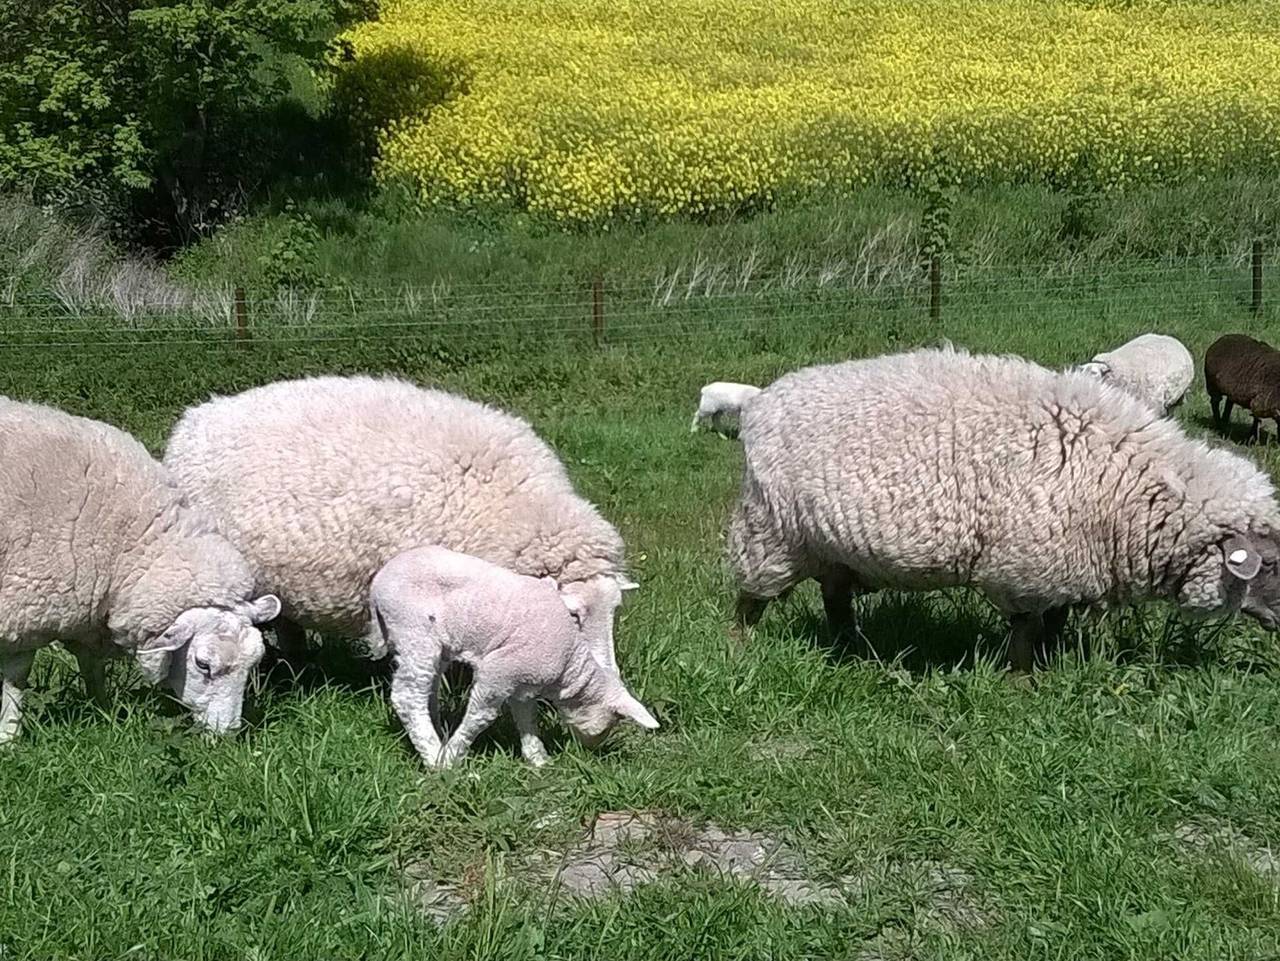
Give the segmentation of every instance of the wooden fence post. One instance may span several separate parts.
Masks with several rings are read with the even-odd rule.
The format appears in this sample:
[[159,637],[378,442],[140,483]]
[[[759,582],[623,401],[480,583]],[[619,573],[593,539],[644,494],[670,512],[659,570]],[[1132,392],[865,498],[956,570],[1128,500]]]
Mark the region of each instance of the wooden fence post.
[[604,317],[603,278],[598,275],[593,278],[592,285],[592,328],[594,345],[598,348],[602,346],[604,340],[605,324]]
[[941,259],[940,254],[936,253],[931,254],[929,266],[929,277],[930,289],[929,312],[930,321],[936,323],[940,321],[941,301]]
[[1263,243],[1259,240],[1255,240],[1252,249],[1252,287],[1251,310],[1256,314],[1261,311],[1263,300]]
[[235,339],[238,344],[245,344],[250,338],[245,290],[241,287],[237,286],[234,290]]

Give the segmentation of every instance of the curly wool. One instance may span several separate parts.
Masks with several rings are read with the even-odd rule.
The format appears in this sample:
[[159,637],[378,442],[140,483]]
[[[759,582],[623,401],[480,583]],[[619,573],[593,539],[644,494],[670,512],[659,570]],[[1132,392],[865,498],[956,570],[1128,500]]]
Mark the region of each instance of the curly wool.
[[745,593],[766,598],[839,565],[852,570],[858,588],[928,589],[965,584],[980,588],[1007,613],[1037,613],[1070,603],[1166,596],[1193,610],[1214,611],[1239,605],[1241,589],[1223,576],[1219,544],[1233,534],[1275,538],[1280,522],[1271,481],[1248,460],[1187,438],[1173,421],[1157,417],[1139,401],[1082,373],[1054,373],[1023,359],[926,350],[801,370],[779,379],[747,407],[743,435],[746,463],[740,501],[730,524],[727,552]]
[[168,472],[132,436],[107,424],[67,414],[50,407],[0,398],[0,643],[18,650],[35,648],[56,639],[99,646],[108,639],[129,650],[168,629],[183,611],[197,607],[234,607],[252,598],[253,574],[247,563],[216,530],[211,519],[186,505]]
[[372,577],[390,558],[412,547],[436,543],[521,573],[571,582],[624,571],[624,547],[618,532],[575,491],[559,459],[524,420],[485,405],[395,379],[322,377],[275,383],[188,409],[170,436],[165,461],[194,502],[217,516],[226,534],[256,566],[260,586],[281,596],[286,617],[308,628],[352,634],[363,631],[367,621],[367,591]]

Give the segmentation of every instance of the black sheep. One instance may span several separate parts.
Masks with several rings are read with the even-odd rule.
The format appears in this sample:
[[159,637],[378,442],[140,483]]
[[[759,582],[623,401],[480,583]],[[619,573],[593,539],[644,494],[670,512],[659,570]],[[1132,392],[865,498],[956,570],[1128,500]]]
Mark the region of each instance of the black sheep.
[[[1265,343],[1243,334],[1227,334],[1215,341],[1206,351],[1204,365],[1206,387],[1210,398],[1215,424],[1221,427],[1229,425],[1233,407],[1237,404],[1250,410],[1253,420],[1250,442],[1261,440],[1262,419],[1273,419],[1280,434],[1280,352]],[[1225,397],[1225,410],[1219,412],[1220,402]]]

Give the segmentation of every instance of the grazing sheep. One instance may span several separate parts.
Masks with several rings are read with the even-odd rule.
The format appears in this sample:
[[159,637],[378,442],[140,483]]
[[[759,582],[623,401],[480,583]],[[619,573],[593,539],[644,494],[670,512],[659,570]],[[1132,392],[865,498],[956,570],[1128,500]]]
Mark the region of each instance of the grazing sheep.
[[263,653],[261,635],[252,625],[273,618],[280,609],[275,596],[253,597],[254,575],[241,554],[215,530],[211,519],[187,506],[168,474],[133,437],[111,426],[38,405],[0,398],[0,675],[0,744],[19,734],[23,695],[36,651],[59,639],[75,653],[92,696],[103,702],[101,657],[123,650],[136,653],[151,681],[167,683],[201,723],[220,733],[239,725],[246,677]]
[[739,629],[755,624],[767,603],[807,576],[820,580],[828,621],[835,632],[848,623],[852,593],[887,588],[916,591],[968,584],[984,592],[1013,622],[1012,660],[1018,670],[1031,667],[1034,648],[1052,640],[1070,606],[1166,597],[1188,611],[1208,615],[1243,610],[1272,628],[1280,615],[1280,517],[1270,480],[1246,459],[1188,438],[1173,420],[1160,418],[1127,394],[1079,373],[1055,373],[1018,358],[970,355],[954,349],[924,350],[796,371],[771,384],[749,407],[743,430],[745,468],[740,500],[730,523],[727,552],[740,584]]
[[[611,615],[611,610],[591,611],[571,592],[560,590],[553,579],[520,575],[480,559],[438,547],[424,547],[397,555],[374,576],[370,590],[370,650],[395,652],[391,700],[421,758],[430,766],[448,767],[457,761],[508,704],[519,733],[524,758],[536,766],[548,760],[537,730],[537,697],[551,701],[574,733],[589,746],[598,742],[619,720],[629,720],[646,729],[657,729],[658,723],[626,689],[613,662],[598,657],[587,637],[591,618]],[[472,669],[472,684],[465,716],[446,744],[441,744],[435,715],[439,675],[450,661],[466,662]]]
[[1149,333],[1141,335],[1110,351],[1095,355],[1092,360],[1079,366],[1081,371],[1122,389],[1148,404],[1158,413],[1163,415],[1180,403],[1194,378],[1194,360],[1185,346],[1175,338],[1160,334]]
[[[1206,352],[1204,366],[1206,388],[1210,398],[1214,422],[1220,427],[1229,426],[1234,404],[1250,409],[1253,419],[1250,442],[1261,440],[1263,419],[1273,419],[1280,434],[1280,352],[1265,343],[1243,334],[1227,334],[1215,341]],[[1220,404],[1225,396],[1225,410],[1220,412]]]
[[695,433],[700,426],[709,425],[721,434],[735,434],[737,430],[734,422],[740,419],[742,409],[753,397],[760,393],[760,388],[750,385],[727,382],[714,382],[701,388],[699,404],[692,421],[690,433]]
[[613,614],[618,592],[635,586],[624,576],[623,539],[589,502],[577,495],[559,459],[525,421],[482,404],[394,379],[320,377],[275,383],[188,409],[171,434],[165,460],[194,504],[209,511],[284,604],[283,645],[296,646],[303,627],[357,638],[367,633],[368,587],[375,573],[394,556],[410,548],[436,544],[471,554],[523,574],[552,577],[601,614],[594,641],[603,657],[613,658]]

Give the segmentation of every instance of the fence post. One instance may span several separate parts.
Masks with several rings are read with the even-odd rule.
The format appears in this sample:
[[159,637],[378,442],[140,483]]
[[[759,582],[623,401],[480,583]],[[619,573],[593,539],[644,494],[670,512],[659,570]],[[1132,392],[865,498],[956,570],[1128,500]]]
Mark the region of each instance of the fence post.
[[592,280],[592,329],[594,345],[598,348],[603,345],[605,326],[604,317],[603,278],[597,274]]
[[241,287],[237,286],[234,290],[235,339],[240,345],[248,341],[250,337],[245,290]]
[[936,252],[931,254],[929,266],[929,278],[930,288],[929,311],[930,321],[936,323],[940,320],[941,302],[941,256]]
[[1252,289],[1251,310],[1256,314],[1261,311],[1263,299],[1263,243],[1259,240],[1255,240],[1252,249]]

